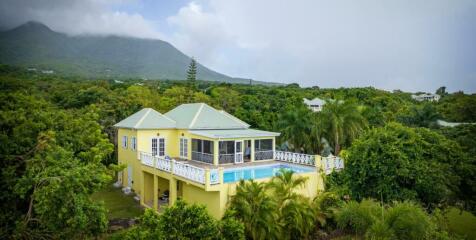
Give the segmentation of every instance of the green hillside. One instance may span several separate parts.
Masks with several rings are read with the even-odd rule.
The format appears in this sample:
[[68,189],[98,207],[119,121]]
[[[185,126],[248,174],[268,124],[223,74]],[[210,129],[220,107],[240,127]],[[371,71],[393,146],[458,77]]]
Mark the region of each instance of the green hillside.
[[[53,31],[43,24],[36,22],[29,22],[16,28],[0,33],[0,63],[42,69],[51,69],[60,74],[73,75],[96,78],[101,77],[126,78],[167,79],[186,79],[186,71],[191,59],[166,41],[114,36],[70,36]],[[197,78],[201,80],[219,81],[235,83],[249,83],[250,79],[233,78],[211,70],[199,64]]]

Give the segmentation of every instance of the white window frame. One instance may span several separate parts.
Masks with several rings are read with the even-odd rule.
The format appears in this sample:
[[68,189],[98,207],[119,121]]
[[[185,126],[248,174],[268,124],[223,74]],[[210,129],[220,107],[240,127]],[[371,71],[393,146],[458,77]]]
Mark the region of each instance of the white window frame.
[[[153,137],[151,140],[151,153],[153,156],[164,157],[166,152],[166,147],[165,138],[161,137]],[[160,146],[163,142],[163,149],[161,149],[161,146]],[[154,145],[154,140],[156,141],[155,146]],[[155,152],[154,150],[155,148]]]
[[[158,154],[158,138],[154,137],[152,138],[151,139],[151,153],[154,157],[155,156]],[[155,148],[154,146],[154,139],[155,141]],[[155,149],[155,152],[154,150]]]
[[[158,156],[160,157],[164,157],[166,154],[166,147],[165,138],[158,138]],[[163,151],[161,148],[161,143],[163,143]]]
[[179,151],[179,156],[182,158],[188,158],[188,139],[186,138],[180,138],[179,147],[180,148]]
[[126,149],[127,149],[128,143],[128,137],[126,136],[122,136],[122,147]]
[[137,139],[134,135],[132,138],[131,136],[131,149],[132,151],[136,151],[137,147]]

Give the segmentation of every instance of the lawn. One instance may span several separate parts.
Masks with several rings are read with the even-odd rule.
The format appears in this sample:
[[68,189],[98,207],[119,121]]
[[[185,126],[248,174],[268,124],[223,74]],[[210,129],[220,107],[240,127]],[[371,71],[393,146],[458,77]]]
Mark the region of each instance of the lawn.
[[108,212],[108,219],[125,218],[134,218],[139,216],[143,213],[143,209],[138,202],[134,200],[132,195],[128,196],[122,193],[120,189],[115,188],[111,185],[105,189],[92,195],[92,198],[96,201],[103,201]]
[[466,239],[476,239],[476,217],[470,213],[466,211],[460,212],[461,211],[455,208],[452,208],[446,215],[448,219],[449,225],[449,230],[452,232],[466,237]]

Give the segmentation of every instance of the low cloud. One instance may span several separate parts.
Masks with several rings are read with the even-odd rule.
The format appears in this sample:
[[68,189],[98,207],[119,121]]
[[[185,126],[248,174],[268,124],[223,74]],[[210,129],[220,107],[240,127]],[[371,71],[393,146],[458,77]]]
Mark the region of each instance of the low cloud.
[[[161,18],[162,26],[143,17],[148,14],[113,10],[127,9],[127,5],[144,5],[143,10],[153,14],[154,9],[147,9],[147,3],[139,0],[69,0],[65,1],[57,0],[5,0],[0,2],[0,27],[12,27],[32,19],[43,22],[55,30],[72,34],[112,34],[148,38],[158,38],[168,41],[187,54],[196,57],[199,62],[215,70],[229,75],[285,83],[296,82],[303,86],[339,87],[344,86],[372,86],[389,90],[396,89],[411,91],[433,91],[440,86],[447,86],[450,91],[462,90],[476,92],[476,83],[476,2],[471,0],[436,0],[429,3],[423,0],[358,1],[348,0],[327,1],[315,0],[282,1],[270,0],[199,0],[187,3],[171,16]],[[164,8],[170,4],[163,3]],[[124,8],[113,8],[118,5]]]
[[129,1],[111,0],[113,1],[96,0],[5,0],[0,2],[0,26],[3,28],[12,28],[31,20],[39,21],[47,25],[54,30],[72,35],[85,34],[113,35],[128,36],[143,38],[162,38],[163,36],[155,28],[152,22],[145,19],[138,13],[129,13],[113,10],[111,6],[124,4]]

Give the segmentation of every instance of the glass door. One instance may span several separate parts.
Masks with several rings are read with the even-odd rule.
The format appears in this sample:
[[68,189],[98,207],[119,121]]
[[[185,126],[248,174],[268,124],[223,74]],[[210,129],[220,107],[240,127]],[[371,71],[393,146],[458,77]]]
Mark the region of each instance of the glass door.
[[235,163],[243,163],[243,155],[242,146],[243,142],[241,141],[235,141]]

